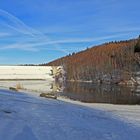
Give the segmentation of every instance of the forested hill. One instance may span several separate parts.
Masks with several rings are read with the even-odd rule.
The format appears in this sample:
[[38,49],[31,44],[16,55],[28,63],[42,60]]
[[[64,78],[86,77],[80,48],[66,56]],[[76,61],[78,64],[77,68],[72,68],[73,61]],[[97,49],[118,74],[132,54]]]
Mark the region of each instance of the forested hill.
[[137,39],[134,39],[122,41],[105,43],[101,45],[92,47],[80,52],[71,54],[65,57],[56,60],[47,64],[42,64],[45,65],[62,65],[64,68],[66,72],[66,76],[67,80],[80,81],[87,81],[98,82],[102,83],[103,82],[114,83],[118,83],[122,82],[129,81],[133,78],[134,82],[135,74],[140,70],[139,63],[140,41],[140,38]]

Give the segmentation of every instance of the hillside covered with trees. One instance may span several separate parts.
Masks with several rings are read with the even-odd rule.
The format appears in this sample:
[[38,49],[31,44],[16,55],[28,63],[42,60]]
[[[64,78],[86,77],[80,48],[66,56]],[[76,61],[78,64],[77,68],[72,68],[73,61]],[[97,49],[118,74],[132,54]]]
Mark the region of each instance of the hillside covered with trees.
[[101,83],[113,83],[117,84],[120,83],[124,83],[128,84],[131,82],[138,84],[137,80],[136,79],[138,72],[140,69],[140,36],[139,38],[123,41],[105,43],[101,45],[92,47],[80,52],[71,54],[62,58],[56,60],[47,64],[41,64],[44,65],[62,65],[64,68],[66,72],[66,79],[72,81],[89,81]]

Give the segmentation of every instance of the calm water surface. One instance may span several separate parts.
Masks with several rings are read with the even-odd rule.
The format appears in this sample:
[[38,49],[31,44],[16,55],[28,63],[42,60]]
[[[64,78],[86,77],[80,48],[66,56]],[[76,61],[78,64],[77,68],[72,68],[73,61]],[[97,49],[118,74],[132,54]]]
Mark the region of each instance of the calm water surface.
[[21,88],[28,91],[32,91],[38,93],[37,95],[40,95],[40,93],[54,93],[60,96],[74,100],[77,100],[82,102],[93,103],[101,103],[120,104],[140,104],[140,86],[138,87],[130,87],[114,85],[105,85],[103,84],[101,85],[89,83],[73,82],[69,82],[65,83],[65,85],[61,83],[57,83],[46,81],[0,81],[0,86],[1,88],[6,87],[6,88],[13,87],[17,88],[17,85],[20,85]]
[[119,104],[140,104],[140,87],[130,87],[114,85],[105,85],[103,84],[101,85],[89,83],[67,82],[65,86],[64,91],[59,95],[73,100],[77,100],[82,102],[93,103],[102,103]]

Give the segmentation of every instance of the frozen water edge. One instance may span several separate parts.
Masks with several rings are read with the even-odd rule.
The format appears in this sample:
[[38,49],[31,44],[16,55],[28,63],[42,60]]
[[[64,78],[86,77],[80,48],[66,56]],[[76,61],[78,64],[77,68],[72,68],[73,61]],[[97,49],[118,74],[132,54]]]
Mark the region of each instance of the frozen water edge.
[[77,140],[133,140],[131,139],[139,140],[140,134],[140,127],[132,124],[127,123],[114,117],[113,115],[102,110],[98,110],[97,108],[82,106],[81,104],[79,105],[58,100],[46,99],[33,96],[22,93],[18,93],[6,90],[0,90],[0,140],[4,139],[5,140],[64,140],[72,140],[70,139]]

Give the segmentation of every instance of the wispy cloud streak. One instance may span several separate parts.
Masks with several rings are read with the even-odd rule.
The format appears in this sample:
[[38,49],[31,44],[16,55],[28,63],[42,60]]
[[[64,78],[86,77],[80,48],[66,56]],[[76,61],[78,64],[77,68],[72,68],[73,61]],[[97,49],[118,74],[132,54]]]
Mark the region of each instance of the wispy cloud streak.
[[0,32],[0,37],[6,37],[12,35],[10,33]]
[[28,26],[23,22],[19,19],[8,12],[4,10],[0,9],[0,17],[3,17],[4,24],[8,26],[10,28],[20,33],[29,35],[34,36],[39,35],[37,34],[41,34],[39,31],[35,30],[32,28]]
[[[24,39],[20,40],[21,39],[16,39],[19,40],[12,44],[2,45],[0,48],[2,50],[11,49],[15,49],[27,51],[38,51],[42,49],[54,50],[63,52],[63,53],[67,54],[70,52],[66,49],[62,49],[58,46],[61,46],[61,44],[73,43],[77,43],[92,42],[106,40],[124,36],[128,34],[129,33],[125,33],[126,30],[126,32],[128,31],[137,30],[140,28],[134,28],[130,29],[126,28],[123,30],[123,33],[119,33],[120,30],[118,28],[117,31],[111,33],[113,34],[111,35],[107,35],[99,37],[91,38],[66,38],[58,40],[53,40],[51,39],[46,35],[44,33],[37,30],[27,25],[21,20],[15,16],[8,12],[4,10],[0,9],[0,17],[2,17],[0,21],[3,24],[9,28],[19,33],[21,34],[19,35],[24,35]],[[0,37],[5,37],[11,34],[9,33],[0,33]],[[52,47],[53,44],[53,49]],[[112,32],[112,28],[111,30]]]
[[[33,37],[32,41],[36,42],[37,39],[38,41],[38,43],[32,43],[32,44],[25,41],[24,42],[18,41],[14,44],[9,45],[1,48],[2,49],[17,49],[31,51],[36,51],[40,49],[36,47],[40,46],[41,48],[41,45],[47,45],[47,42],[51,41],[50,40],[45,34],[28,26],[22,21],[8,12],[4,10],[0,9],[0,17],[4,17],[4,19],[5,19],[3,24],[4,24],[8,27],[22,34],[31,36]],[[63,52],[67,54],[68,53],[66,50],[58,48],[57,44],[56,43],[54,47],[55,49],[55,50]],[[44,43],[41,43],[42,42]]]
[[[111,39],[125,35],[128,35],[126,34],[119,34],[115,35],[111,35],[99,37],[93,38],[75,38],[67,39],[59,40],[39,42],[31,42],[21,43],[17,43],[9,45],[6,45],[2,47],[0,47],[0,50],[13,49],[23,50],[28,51],[39,51],[40,47],[39,49],[40,46],[41,48],[47,50],[45,49],[52,50],[57,50],[57,48],[53,48],[47,47],[46,49],[46,46],[51,45],[63,44],[70,43],[80,43],[91,42],[102,41],[107,39]],[[69,53],[70,52],[65,49],[61,49],[61,51],[65,53]],[[60,51],[60,47],[59,50],[57,51]]]

